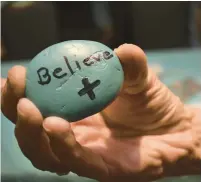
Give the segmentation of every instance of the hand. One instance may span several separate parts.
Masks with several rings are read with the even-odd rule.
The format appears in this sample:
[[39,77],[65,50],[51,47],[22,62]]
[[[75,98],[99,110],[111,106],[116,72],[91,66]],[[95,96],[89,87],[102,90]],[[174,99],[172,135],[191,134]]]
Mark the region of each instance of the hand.
[[26,71],[24,67],[16,66],[9,71],[7,80],[5,84],[2,88],[2,111],[6,117],[16,124],[15,133],[18,143],[23,153],[32,163],[38,169],[62,174],[71,171],[79,175],[91,178],[96,179],[102,182],[119,182],[124,181],[128,182],[133,181],[148,182],[166,176],[197,174],[201,174],[201,111],[197,109],[192,109],[186,106],[158,80],[153,72],[148,68],[145,53],[138,47],[133,45],[125,44],[116,49],[115,51],[120,59],[125,73],[125,79],[123,87],[115,101],[104,110],[102,112],[74,123],[70,123],[61,118],[55,117],[43,118],[40,112],[33,103],[24,97],[25,79]]

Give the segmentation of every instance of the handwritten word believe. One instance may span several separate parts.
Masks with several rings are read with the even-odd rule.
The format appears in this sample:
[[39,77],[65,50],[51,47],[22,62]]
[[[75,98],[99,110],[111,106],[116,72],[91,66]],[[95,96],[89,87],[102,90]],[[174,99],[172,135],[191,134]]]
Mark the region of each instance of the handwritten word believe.
[[[114,55],[107,51],[103,52],[101,51],[97,51],[99,52],[96,52],[90,56],[86,58],[82,61],[85,66],[91,66],[96,62],[100,62],[102,59],[103,58],[106,60],[108,60],[113,57],[113,56]],[[55,68],[52,74],[52,76],[58,79],[60,79],[68,75],[69,72],[73,75],[75,72],[72,68],[69,62],[67,57],[65,56],[64,55],[64,60],[66,64],[67,68],[68,71],[66,72],[63,71],[61,67],[59,67]],[[51,81],[51,76],[49,72],[48,68],[44,67],[42,67],[38,69],[37,72],[39,79],[38,83],[42,85],[45,85],[50,83]],[[75,61],[75,63],[78,69],[80,70],[82,69],[78,61]]]

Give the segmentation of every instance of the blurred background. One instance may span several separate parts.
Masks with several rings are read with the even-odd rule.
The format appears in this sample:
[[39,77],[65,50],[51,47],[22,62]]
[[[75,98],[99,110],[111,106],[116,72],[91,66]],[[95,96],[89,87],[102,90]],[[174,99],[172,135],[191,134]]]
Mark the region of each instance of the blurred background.
[[[81,39],[99,41],[113,49],[124,43],[132,43],[137,45],[144,49],[148,58],[148,63],[153,69],[161,80],[185,103],[195,105],[201,108],[201,21],[201,2],[136,2],[132,1],[118,2],[95,2],[87,1],[83,2],[69,1],[40,2],[24,1],[17,1],[9,2],[3,1],[1,5],[1,76],[6,77],[9,69],[16,64],[26,66],[33,57],[45,48],[53,44],[63,41]],[[1,160],[1,178],[2,182],[85,182],[94,182],[94,180],[79,177],[75,174],[59,177],[53,174],[35,169],[27,158],[25,158],[19,148],[14,135],[14,125],[1,114]],[[201,182],[201,175],[197,176],[186,176],[175,178],[167,178],[158,181],[162,182]]]
[[27,1],[21,2],[20,1],[8,2],[1,2],[1,25],[2,29],[1,36],[1,56],[2,60],[28,59],[32,58],[43,49],[50,45],[63,41],[81,39],[98,41],[103,43],[114,49],[121,44],[126,43],[132,43],[137,45],[146,50],[173,48],[186,48],[200,46],[201,40],[201,7],[200,2],[135,2],[129,1],[123,2],[117,2],[113,1],[109,2],[93,2],[89,1],[81,2],[72,1],[38,2]]

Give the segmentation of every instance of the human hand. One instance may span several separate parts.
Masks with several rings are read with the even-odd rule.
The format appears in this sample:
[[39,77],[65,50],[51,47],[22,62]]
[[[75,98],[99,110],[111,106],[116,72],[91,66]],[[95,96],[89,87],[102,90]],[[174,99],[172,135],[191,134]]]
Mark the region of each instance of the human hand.
[[60,118],[56,117],[43,118],[40,112],[33,103],[24,97],[25,80],[26,68],[18,66],[9,71],[7,82],[2,89],[2,111],[6,117],[16,124],[15,133],[18,143],[23,153],[32,163],[38,169],[62,174],[71,171],[79,175],[91,178],[96,179],[102,182],[119,182],[124,181],[128,182],[133,181],[148,182],[166,176],[197,174],[201,174],[201,111],[197,109],[192,109],[182,104],[178,97],[173,94],[158,80],[153,72],[148,68],[144,52],[138,47],[133,45],[125,44],[115,50],[122,63],[125,75],[125,81],[122,89],[115,101],[100,113],[76,122],[70,123]]

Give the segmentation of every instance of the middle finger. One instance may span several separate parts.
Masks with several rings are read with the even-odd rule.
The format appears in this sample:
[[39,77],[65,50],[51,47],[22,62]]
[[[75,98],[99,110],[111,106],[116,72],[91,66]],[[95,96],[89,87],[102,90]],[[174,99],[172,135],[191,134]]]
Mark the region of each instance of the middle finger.
[[40,112],[32,102],[27,99],[23,98],[25,99],[21,99],[18,105],[17,110],[18,114],[18,118],[15,130],[15,134],[19,145],[24,155],[32,162],[33,166],[41,170],[46,171],[61,173],[65,173],[69,172],[68,167],[61,164],[57,157],[55,156],[51,150],[49,143],[49,139],[45,133],[42,127],[43,118]]

